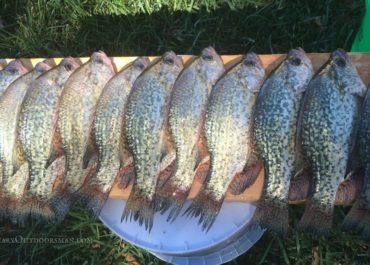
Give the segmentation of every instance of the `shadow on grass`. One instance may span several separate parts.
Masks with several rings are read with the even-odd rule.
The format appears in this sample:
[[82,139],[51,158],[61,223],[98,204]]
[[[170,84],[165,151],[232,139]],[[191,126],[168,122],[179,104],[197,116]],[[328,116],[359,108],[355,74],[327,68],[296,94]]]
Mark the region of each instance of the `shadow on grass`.
[[280,0],[259,8],[251,7],[233,11],[227,6],[209,12],[203,9],[196,12],[173,12],[166,9],[150,14],[140,14],[123,16],[111,15],[93,15],[76,4],[66,0],[64,5],[59,1],[43,6],[32,1],[25,8],[7,9],[17,13],[12,16],[2,15],[7,23],[0,36],[4,40],[0,42],[0,56],[63,56],[70,55],[75,56],[88,55],[98,49],[102,49],[112,56],[137,55],[158,55],[170,49],[180,54],[198,54],[206,45],[213,45],[222,54],[239,54],[251,50],[260,53],[282,53],[294,47],[301,46],[308,52],[313,51],[317,52],[330,51],[338,47],[349,49],[359,26],[364,10],[364,3],[360,1],[286,1]]

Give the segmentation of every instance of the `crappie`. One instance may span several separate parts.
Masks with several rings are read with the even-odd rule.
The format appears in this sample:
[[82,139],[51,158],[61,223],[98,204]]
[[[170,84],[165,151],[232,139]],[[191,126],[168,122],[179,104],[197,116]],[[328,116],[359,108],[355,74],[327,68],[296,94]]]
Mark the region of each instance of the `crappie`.
[[133,156],[135,169],[135,179],[133,189],[130,195],[123,213],[122,219],[131,219],[138,220],[140,225],[144,224],[146,229],[150,231],[153,225],[154,205],[154,195],[158,178],[160,173],[161,163],[161,159],[164,155],[168,155],[172,152],[171,145],[167,140],[167,124],[169,104],[172,88],[177,77],[183,67],[181,58],[176,56],[174,52],[170,51],[165,53],[159,61],[153,64],[135,81],[130,95],[128,101],[126,117],[126,136],[129,149]]
[[2,180],[0,188],[1,192],[1,200],[0,211],[2,216],[9,217],[9,213],[8,209],[14,210],[14,219],[18,219],[17,212],[10,202],[11,201],[18,203],[23,196],[25,187],[28,181],[28,170],[24,155],[17,138],[18,122],[21,105],[27,91],[37,77],[48,70],[52,67],[48,61],[44,61],[39,63],[38,63],[32,71],[20,77],[11,84],[0,98],[0,162],[2,165]]
[[94,216],[98,216],[100,211],[104,204],[115,179],[120,169],[132,164],[132,158],[127,149],[126,140],[124,134],[124,115],[126,108],[127,99],[132,87],[133,83],[139,75],[149,64],[149,59],[146,57],[140,57],[131,64],[116,75],[107,83],[98,102],[94,124],[94,131],[96,143],[98,151],[98,170],[96,176],[92,177],[87,184],[83,186],[81,193],[86,203],[86,207]]
[[34,198],[28,197],[28,200],[35,200],[35,203],[49,199],[51,194],[49,187],[54,180],[49,178],[52,176],[45,174],[49,164],[53,162],[55,158],[61,155],[59,146],[57,146],[59,137],[57,135],[57,116],[60,96],[66,82],[69,77],[81,64],[75,59],[70,57],[62,60],[60,64],[42,75],[35,80],[26,95],[21,108],[18,133],[19,133],[19,140],[26,159],[29,165],[29,180],[28,195]]
[[251,145],[252,137],[251,131],[252,125],[252,116],[257,94],[263,82],[265,72],[259,57],[253,53],[247,53],[240,63],[235,66],[219,79],[212,90],[210,97],[205,120],[205,134],[206,142],[210,155],[210,168],[204,188],[199,192],[193,202],[186,211],[187,215],[198,217],[203,230],[209,230],[215,220],[223,202],[225,194],[234,176],[242,171],[248,163],[252,153],[252,149]]
[[38,76],[47,71],[52,67],[46,60],[37,64],[33,70],[19,78],[11,84],[0,98],[0,161],[2,164],[2,169],[3,177],[2,184],[5,185],[7,181],[10,181],[12,176],[25,161],[23,155],[22,151],[17,140],[18,120],[22,102],[28,89],[32,83]]
[[88,62],[83,65],[71,75],[67,82],[61,95],[59,111],[58,124],[60,131],[61,142],[66,156],[65,175],[63,182],[62,188],[66,194],[75,192],[81,187],[85,180],[83,172],[94,153],[93,136],[92,130],[94,117],[96,109],[96,105],[102,91],[107,82],[114,76],[115,72],[111,60],[107,57],[105,53],[100,51],[93,54]]
[[156,196],[157,202],[155,204],[160,206],[162,213],[172,207],[168,219],[174,220],[178,215],[186,200],[192,184],[196,166],[208,153],[205,147],[199,145],[200,140],[203,136],[203,126],[208,98],[211,91],[212,87],[220,76],[224,73],[224,66],[221,58],[211,46],[203,50],[201,56],[196,59],[182,71],[174,85],[173,93],[170,105],[169,118],[169,123],[171,135],[176,149],[176,155],[175,172]]
[[369,147],[370,139],[370,88],[367,89],[367,94],[362,107],[361,118],[360,118],[357,136],[357,141],[359,156],[361,164],[364,168],[364,181],[361,193],[344,220],[342,226],[344,230],[360,233],[363,238],[370,239],[370,180],[369,182],[370,174],[370,145]]
[[307,203],[305,212],[297,226],[298,230],[318,235],[327,236],[331,230],[336,192],[341,181],[345,177],[349,156],[353,142],[355,124],[359,116],[360,104],[360,98],[364,95],[366,88],[353,65],[344,50],[338,49],[332,53],[328,63],[309,84],[302,111],[300,140],[302,144],[302,150],[310,165],[314,182],[312,195]]
[[4,69],[0,71],[0,98],[10,84],[19,77],[27,73],[28,69],[24,66],[20,60],[14,60],[9,63]]
[[309,82],[313,75],[312,63],[301,48],[290,50],[286,58],[265,82],[258,97],[254,117],[254,133],[256,148],[264,164],[265,174],[265,180],[262,195],[260,199],[257,203],[256,211],[251,222],[252,225],[256,225],[270,229],[276,233],[282,235],[287,233],[289,225],[288,221],[289,217],[288,212],[288,198],[290,181],[296,172],[301,169],[299,164],[296,140],[296,136],[300,104],[304,92]]

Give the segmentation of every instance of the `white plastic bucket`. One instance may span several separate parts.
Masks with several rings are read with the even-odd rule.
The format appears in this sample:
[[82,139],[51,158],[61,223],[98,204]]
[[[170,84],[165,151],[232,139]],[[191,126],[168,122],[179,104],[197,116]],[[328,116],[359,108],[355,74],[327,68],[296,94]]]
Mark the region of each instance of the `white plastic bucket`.
[[[101,221],[114,233],[122,239],[148,251],[165,261],[175,264],[220,264],[235,258],[249,249],[262,235],[263,231],[259,229],[249,229],[248,224],[255,211],[255,207],[251,203],[227,202],[224,203],[216,220],[210,230],[206,233],[202,231],[197,219],[185,217],[181,215],[171,224],[166,221],[167,215],[156,214],[154,218],[154,223],[151,233],[147,232],[144,227],[133,221],[125,221],[121,222],[121,217],[126,201],[124,200],[109,199],[102,210],[100,217]],[[183,209],[186,209],[190,202],[188,202]]]

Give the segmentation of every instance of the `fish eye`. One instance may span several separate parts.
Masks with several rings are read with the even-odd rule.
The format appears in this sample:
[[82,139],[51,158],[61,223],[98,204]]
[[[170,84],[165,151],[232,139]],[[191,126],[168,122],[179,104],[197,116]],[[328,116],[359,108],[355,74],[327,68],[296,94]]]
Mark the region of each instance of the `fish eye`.
[[338,66],[342,68],[344,68],[346,65],[346,61],[342,58],[337,58],[335,61]]
[[252,60],[247,60],[249,59],[245,60],[244,61],[244,65],[247,66],[254,66],[255,64],[256,63]]
[[208,61],[212,61],[214,59],[212,55],[210,55],[204,54],[206,55],[202,55],[202,59]]
[[137,64],[134,66],[141,70],[144,69],[145,66],[141,63]]
[[168,64],[169,65],[173,65],[174,64],[174,60],[172,58],[166,57],[168,58],[164,58],[164,63]]
[[68,63],[64,65],[64,67],[67,71],[71,71],[73,68],[73,66],[69,63]]
[[299,66],[301,63],[301,59],[296,57],[294,57],[290,59],[291,64],[295,66]]

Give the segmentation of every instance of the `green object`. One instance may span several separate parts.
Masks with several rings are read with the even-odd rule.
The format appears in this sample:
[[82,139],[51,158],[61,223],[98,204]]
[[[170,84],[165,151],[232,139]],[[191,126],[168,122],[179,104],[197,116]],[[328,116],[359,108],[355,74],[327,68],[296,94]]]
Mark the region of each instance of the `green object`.
[[370,0],[366,0],[366,12],[364,18],[364,19],[354,42],[352,46],[352,52],[370,52]]

